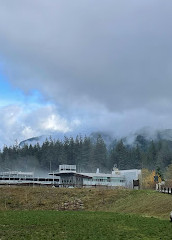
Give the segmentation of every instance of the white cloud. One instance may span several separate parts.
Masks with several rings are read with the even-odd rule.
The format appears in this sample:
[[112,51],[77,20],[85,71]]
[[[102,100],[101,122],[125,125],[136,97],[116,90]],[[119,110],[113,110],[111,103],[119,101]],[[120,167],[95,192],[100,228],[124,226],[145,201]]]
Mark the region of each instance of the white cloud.
[[[1,114],[0,123],[0,136],[1,134],[0,147],[1,147],[5,144],[13,144],[16,139],[20,142],[20,141],[36,136],[44,135],[48,135],[52,133],[65,133],[71,131],[76,124],[76,122],[71,121],[71,122],[64,118],[59,115],[57,110],[55,106],[51,105],[40,106],[36,109],[31,105],[26,105],[9,105],[4,107],[0,107],[0,116]],[[27,111],[24,110],[27,108]]]
[[71,131],[71,129],[69,127],[66,119],[63,119],[58,116],[54,114],[49,115],[46,119],[45,117],[42,122],[41,127],[44,131],[54,131],[54,132],[56,131],[65,132],[63,133]]
[[27,139],[32,137],[35,136],[36,133],[35,132],[30,126],[23,126],[23,130],[22,130],[20,138],[23,137],[25,138],[23,139]]
[[31,88],[36,87],[42,91],[50,98],[67,105],[82,105],[82,109],[88,104],[100,103],[113,111],[142,108],[151,108],[154,102],[165,99],[170,105],[172,100],[171,93],[171,70],[172,59],[171,54],[172,44],[170,40],[172,36],[169,30],[169,24],[172,20],[171,9],[172,5],[171,1],[163,2],[159,0],[155,1],[143,0],[145,1],[127,0],[121,1],[111,0],[107,2],[99,0],[93,1],[59,1],[53,0],[48,2],[44,0],[40,1],[30,1],[26,3],[20,0],[15,1],[15,4],[1,0],[0,19],[0,29],[1,33],[0,40],[0,47],[2,59],[6,62],[6,73],[8,73],[14,83],[26,90]]
[[66,132],[75,129],[79,130],[83,128],[112,131],[122,134],[132,131],[145,125],[164,127],[172,127],[171,120],[171,106],[172,96],[171,92],[172,84],[172,73],[171,69],[172,61],[172,35],[171,28],[172,16],[171,12],[172,4],[171,0],[163,1],[159,0],[129,1],[111,0],[107,1],[97,0],[82,1],[78,0],[60,1],[56,0],[48,1],[44,0],[30,1],[15,0],[15,1],[0,0],[0,48],[3,71],[14,85],[19,87],[26,91],[36,88],[61,108],[57,111],[56,107],[41,107],[27,111],[19,108],[12,119],[7,121],[8,125],[21,132],[23,137],[38,135],[53,131],[59,131]]

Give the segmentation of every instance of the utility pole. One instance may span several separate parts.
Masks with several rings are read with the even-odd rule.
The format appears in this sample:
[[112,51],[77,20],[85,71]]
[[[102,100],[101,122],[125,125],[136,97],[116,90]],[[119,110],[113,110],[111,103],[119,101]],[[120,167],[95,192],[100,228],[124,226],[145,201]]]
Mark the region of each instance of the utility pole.
[[54,186],[54,170],[53,172],[53,188]]

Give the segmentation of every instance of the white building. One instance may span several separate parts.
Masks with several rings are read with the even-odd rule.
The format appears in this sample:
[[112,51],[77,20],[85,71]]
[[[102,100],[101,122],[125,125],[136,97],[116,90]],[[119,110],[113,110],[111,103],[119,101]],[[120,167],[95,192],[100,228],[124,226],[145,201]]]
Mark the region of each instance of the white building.
[[14,171],[10,171],[6,172],[0,172],[0,176],[3,177],[8,177],[12,178],[15,177],[22,178],[33,177],[34,175],[34,173],[32,172],[28,172]]
[[84,179],[83,184],[83,186],[89,187],[90,186],[99,186],[116,187],[125,187],[125,183],[126,181],[125,176],[124,176],[120,174],[114,173],[113,172],[110,174],[101,173],[100,174],[99,169],[97,169],[96,173],[84,173],[82,174],[86,175],[90,177],[90,179]]
[[37,185],[55,186],[58,186],[59,184],[59,177],[39,177],[35,177],[33,172],[28,172],[14,171],[10,171],[8,172],[0,172],[0,185]]
[[121,187],[130,188],[134,188],[134,186],[138,186],[139,189],[139,179],[141,174],[141,170],[136,169],[128,170],[119,170],[115,167],[112,172],[107,174],[103,173],[100,173],[99,169],[94,173],[89,173],[77,172],[76,165],[60,165],[58,172],[49,173],[50,177],[35,177],[33,172],[24,172],[18,171],[0,172],[0,185],[43,185],[61,187],[103,187],[112,188]]
[[139,178],[140,173],[141,175],[141,170],[136,169],[128,170],[119,170],[116,168],[113,169],[112,173],[107,174],[103,173],[100,173],[99,169],[97,169],[96,173],[80,173],[76,171],[76,165],[60,165],[59,168],[59,172],[50,173],[50,175],[58,176],[60,177],[59,184],[60,187],[107,187],[111,188],[120,187],[133,188],[133,181],[137,181]]
[[[129,170],[120,170],[119,173],[124,176],[125,176],[125,181],[126,179],[125,186],[128,188],[133,188],[133,180],[135,181],[140,179],[141,175],[141,170],[137,169],[133,169]],[[116,171],[112,171],[112,173],[114,172]]]

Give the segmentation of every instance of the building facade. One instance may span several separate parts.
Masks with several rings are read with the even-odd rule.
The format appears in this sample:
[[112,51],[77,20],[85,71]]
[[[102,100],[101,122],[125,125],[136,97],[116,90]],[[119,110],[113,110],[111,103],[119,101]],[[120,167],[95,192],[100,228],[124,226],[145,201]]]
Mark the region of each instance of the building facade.
[[59,182],[59,187],[102,187],[113,188],[120,187],[129,188],[133,188],[133,181],[135,181],[139,179],[139,175],[141,174],[141,170],[136,169],[128,170],[119,170],[115,167],[112,172],[108,174],[102,173],[101,174],[98,168],[96,172],[97,173],[83,173],[77,172],[76,167],[76,165],[60,165],[59,168],[59,172],[53,172],[54,176],[56,176],[60,177]]

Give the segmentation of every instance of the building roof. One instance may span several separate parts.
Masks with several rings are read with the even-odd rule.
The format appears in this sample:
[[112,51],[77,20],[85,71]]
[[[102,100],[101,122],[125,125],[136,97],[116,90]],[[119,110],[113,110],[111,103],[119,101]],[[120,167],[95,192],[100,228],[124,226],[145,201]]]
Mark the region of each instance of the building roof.
[[7,172],[0,172],[0,175],[22,175],[29,176],[29,175],[33,176],[35,174],[32,172],[28,172],[14,171],[9,171]]
[[124,175],[120,174],[115,174],[109,173],[111,174],[99,173],[83,173],[83,174],[88,176],[92,178],[93,177],[105,177],[110,178],[108,177],[113,178],[111,177],[122,178],[120,177],[124,178]]
[[64,175],[68,176],[66,175],[71,176],[75,176],[83,178],[88,178],[89,179],[93,177],[80,173],[66,171],[67,172],[63,171],[63,172],[59,172],[49,173],[49,175],[60,176],[64,176]]

